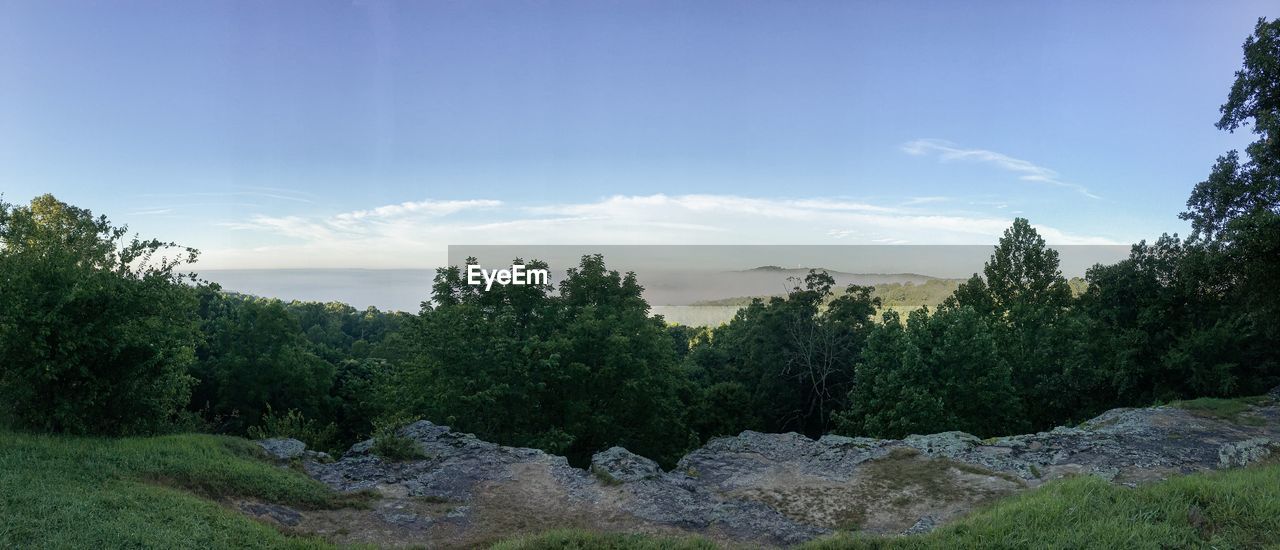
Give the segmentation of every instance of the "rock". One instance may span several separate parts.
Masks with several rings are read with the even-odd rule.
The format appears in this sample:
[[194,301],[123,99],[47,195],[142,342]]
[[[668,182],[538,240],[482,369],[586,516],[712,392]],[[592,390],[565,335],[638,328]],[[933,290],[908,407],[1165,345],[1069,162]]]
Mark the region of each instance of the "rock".
[[291,508],[282,505],[250,502],[246,502],[239,506],[242,511],[256,517],[273,521],[281,525],[293,527],[300,524],[302,519],[301,513]]
[[318,451],[307,450],[303,452],[302,457],[305,460],[311,460],[319,462],[330,462],[334,459],[327,453]]
[[1258,437],[1234,443],[1227,443],[1220,446],[1218,454],[1219,458],[1219,466],[1223,468],[1245,466],[1262,460],[1271,455],[1273,450],[1280,446],[1273,440],[1263,437]]
[[928,435],[910,435],[902,441],[906,444],[928,454],[953,458],[972,449],[981,443],[980,439],[970,434],[957,431],[951,431]]
[[937,520],[932,516],[926,515],[921,517],[909,528],[900,533],[904,535],[923,534],[932,531],[937,525]]
[[306,445],[302,442],[298,440],[289,438],[272,438],[255,441],[270,457],[278,461],[288,461],[293,459],[302,457],[306,449]]
[[624,483],[634,482],[643,480],[656,479],[661,476],[663,472],[657,463],[650,459],[636,455],[621,447],[616,446],[604,451],[594,454],[591,461],[591,469],[593,473],[606,479]]
[[[539,530],[568,526],[637,532],[690,532],[741,546],[792,546],[840,529],[854,529],[873,534],[924,533],[998,497],[1069,475],[1091,475],[1129,487],[1176,475],[1251,464],[1280,450],[1280,402],[1255,407],[1254,416],[1267,422],[1262,426],[1244,425],[1175,407],[1110,410],[1078,427],[1060,427],[1044,432],[982,440],[963,432],[915,435],[899,440],[827,435],[817,441],[796,433],[774,434],[745,431],[734,437],[718,437],[686,455],[667,473],[654,461],[617,446],[595,454],[588,470],[570,466],[567,459],[534,449],[502,446],[422,420],[398,431],[421,449],[425,458],[400,462],[387,461],[371,453],[372,441],[357,443],[338,460],[326,464],[320,453],[310,454],[298,442],[260,442],[268,452],[278,448],[282,457],[302,456],[306,473],[338,491],[375,490],[382,498],[376,524],[407,537],[397,545],[474,546],[485,543],[487,521]],[[940,483],[947,488],[945,498],[926,492]]]

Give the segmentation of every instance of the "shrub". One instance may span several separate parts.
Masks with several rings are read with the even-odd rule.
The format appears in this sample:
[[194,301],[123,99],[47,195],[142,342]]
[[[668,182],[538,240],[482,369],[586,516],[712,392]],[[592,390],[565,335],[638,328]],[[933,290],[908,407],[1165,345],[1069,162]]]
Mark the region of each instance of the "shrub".
[[279,438],[292,438],[304,442],[309,448],[334,451],[336,443],[336,425],[332,423],[321,426],[317,421],[306,418],[298,409],[290,409],[281,416],[268,405],[260,425],[251,427],[247,430],[249,437],[256,439]]
[[21,428],[56,432],[112,434],[150,432],[165,428],[189,397],[192,380],[187,371],[198,336],[195,295],[188,284],[193,276],[177,273],[177,268],[196,259],[197,251],[157,240],[126,239],[127,228],[112,226],[108,220],[45,195],[32,200],[29,206],[14,206],[0,201],[0,404],[0,421]]
[[396,416],[375,423],[372,452],[376,455],[391,461],[402,461],[420,459],[426,457],[415,441],[399,433],[399,429],[407,424],[404,418]]

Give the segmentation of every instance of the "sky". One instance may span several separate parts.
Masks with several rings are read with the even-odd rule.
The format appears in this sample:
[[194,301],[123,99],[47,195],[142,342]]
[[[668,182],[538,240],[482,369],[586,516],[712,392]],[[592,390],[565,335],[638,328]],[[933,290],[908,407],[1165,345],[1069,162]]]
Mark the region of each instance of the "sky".
[[1130,243],[1188,229],[1176,216],[1219,154],[1249,143],[1250,133],[1224,133],[1213,128],[1257,17],[1280,17],[1280,5],[1258,1],[1044,2],[858,1],[301,1],[133,2],[0,0],[0,194],[17,204],[47,192],[143,234],[200,248],[202,268],[415,268],[440,266],[450,244],[992,244],[1015,216],[1027,217],[1053,244]]

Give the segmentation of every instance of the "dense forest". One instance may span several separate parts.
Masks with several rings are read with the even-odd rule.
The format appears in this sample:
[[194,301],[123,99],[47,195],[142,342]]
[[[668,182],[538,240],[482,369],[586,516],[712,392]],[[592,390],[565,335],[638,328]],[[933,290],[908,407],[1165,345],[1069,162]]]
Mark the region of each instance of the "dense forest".
[[0,426],[31,431],[112,435],[194,430],[259,436],[288,435],[333,450],[373,434],[393,453],[393,427],[422,417],[502,443],[543,448],[581,464],[594,452],[617,444],[668,464],[705,439],[746,429],[895,437],[955,429],[985,436],[1044,429],[1081,420],[1105,409],[1204,396],[1225,397],[1261,393],[1280,381],[1280,24],[1259,20],[1216,126],[1224,131],[1248,127],[1257,137],[1245,151],[1224,153],[1192,192],[1181,215],[1193,231],[1136,243],[1126,261],[1091,268],[1077,293],[1059,271],[1058,256],[1023,218],[1006,230],[982,272],[958,285],[938,306],[899,314],[869,287],[835,288],[831,276],[814,270],[785,296],[753,300],[725,325],[707,329],[668,325],[650,313],[635,275],[609,270],[603,256],[586,256],[558,285],[498,286],[487,292],[465,284],[461,265],[442,270],[418,314],[359,310],[343,304],[289,302],[230,294],[187,271],[198,251],[161,241],[131,237],[126,229],[46,194],[25,205],[0,203],[0,402]]

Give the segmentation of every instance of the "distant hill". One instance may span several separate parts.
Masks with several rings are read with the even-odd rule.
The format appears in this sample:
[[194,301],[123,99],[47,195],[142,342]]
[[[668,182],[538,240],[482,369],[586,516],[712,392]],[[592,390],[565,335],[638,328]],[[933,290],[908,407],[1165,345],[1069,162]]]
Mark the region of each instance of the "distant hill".
[[909,281],[921,281],[939,279],[932,276],[908,272],[900,273],[857,273],[847,272],[821,267],[801,267],[787,268],[774,265],[767,265],[738,271],[734,273],[767,273],[793,275],[806,275],[810,270],[826,272],[834,276],[851,277],[878,278],[889,279],[902,282]]
[[[913,274],[893,274],[879,275],[857,274],[844,274],[850,278],[880,276],[888,278],[913,276],[927,279],[920,283],[910,282],[871,283],[875,289],[871,295],[880,298],[883,308],[917,308],[924,305],[934,309],[955,291],[965,279],[946,279]],[[773,294],[739,296],[695,301],[690,306],[715,307],[743,307],[749,305],[755,299],[767,300],[773,297],[785,296],[783,292]],[[1089,286],[1083,278],[1073,277],[1067,281],[1074,295],[1079,297]],[[779,268],[775,271],[768,269],[774,266],[766,266],[760,269],[775,273],[786,270]],[[837,294],[843,289],[837,288]]]
[[[874,287],[873,296],[880,298],[884,307],[915,307],[924,306],[935,307],[956,290],[962,279],[944,279],[913,274],[891,274],[887,275],[847,274],[851,278],[869,278],[875,276],[889,278],[894,277],[899,278],[911,276],[926,278],[923,282],[918,283],[910,281],[904,282],[870,283]],[[747,306],[755,299],[766,300],[774,296],[782,296],[782,293],[770,295],[742,296],[703,300],[691,304],[697,306]]]

